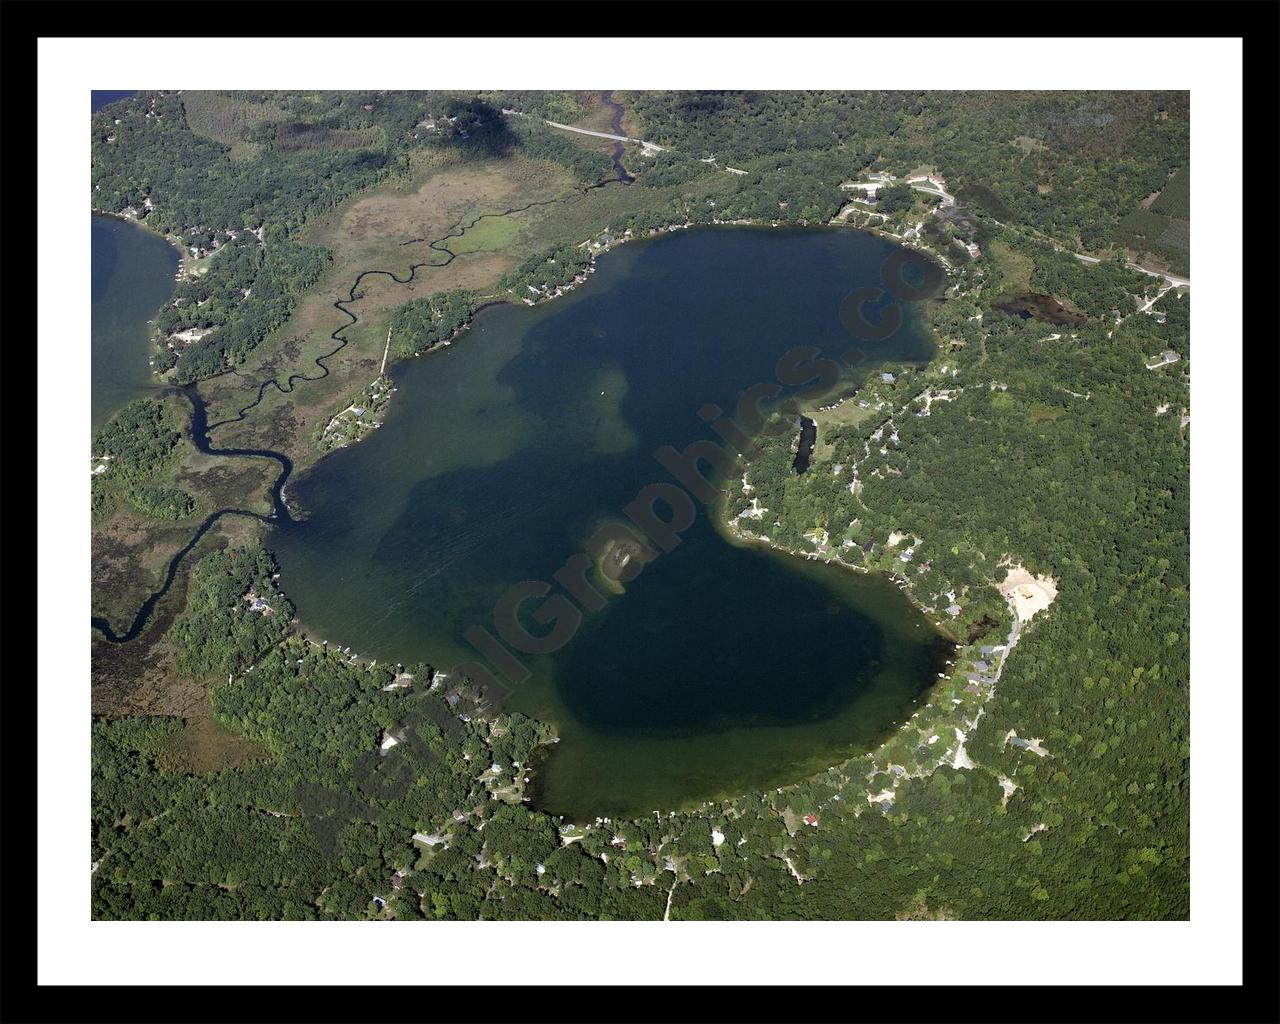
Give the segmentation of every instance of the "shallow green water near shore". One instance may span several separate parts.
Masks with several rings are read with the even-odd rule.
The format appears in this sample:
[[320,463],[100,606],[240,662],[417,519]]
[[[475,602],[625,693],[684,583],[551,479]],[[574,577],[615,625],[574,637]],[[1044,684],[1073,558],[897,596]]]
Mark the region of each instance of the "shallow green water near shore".
[[[622,520],[622,509],[647,484],[673,479],[652,455],[657,447],[716,437],[696,413],[709,401],[731,411],[745,387],[774,380],[777,357],[796,344],[815,345],[834,357],[858,342],[840,325],[839,304],[854,287],[876,285],[890,242],[849,230],[724,229],[690,230],[617,249],[603,258],[586,286],[544,307],[491,307],[451,348],[394,367],[397,391],[384,425],[367,440],[326,458],[288,488],[307,518],[271,532],[288,591],[312,631],[367,656],[448,666],[478,656],[461,638],[471,624],[494,628],[494,603],[512,583],[547,580],[601,523]],[[536,770],[536,805],[575,817],[645,814],[755,787],[783,784],[876,744],[906,716],[934,679],[949,646],[887,580],[724,540],[701,504],[677,548],[653,561],[600,611],[586,613],[572,640],[554,654],[520,656],[534,674],[503,705],[554,722],[562,738]],[[883,343],[860,343],[870,358],[854,372],[929,359],[934,348],[917,315]]]
[[147,323],[172,294],[179,256],[177,250],[164,239],[124,220],[102,216],[91,216],[91,429],[96,431],[127,403],[156,389],[150,369],[149,327]]

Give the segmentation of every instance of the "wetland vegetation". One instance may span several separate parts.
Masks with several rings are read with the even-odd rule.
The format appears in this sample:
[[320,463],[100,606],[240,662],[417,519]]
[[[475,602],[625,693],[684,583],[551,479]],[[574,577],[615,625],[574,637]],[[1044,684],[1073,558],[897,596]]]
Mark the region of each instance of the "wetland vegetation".
[[[94,518],[94,616],[132,628],[94,631],[94,915],[103,918],[885,918],[1186,918],[1188,911],[1189,295],[1112,259],[1086,264],[1059,248],[1143,258],[1126,236],[1128,212],[1167,188],[1156,216],[1180,215],[1177,169],[1186,166],[1186,94],[518,94],[366,93],[137,94],[93,114],[94,208],[138,218],[184,247],[183,282],[156,279],[161,383],[196,382],[125,415],[103,441],[147,472],[140,491]],[[905,194],[855,221],[937,252],[949,263],[946,297],[922,306],[829,397],[801,406],[816,435],[806,472],[796,473],[794,420],[688,529],[684,543],[615,591],[562,652],[530,660],[534,676],[498,707],[453,673],[462,625],[486,619],[506,584],[547,576],[662,469],[650,452],[706,435],[697,411],[771,375],[779,346],[850,347],[839,302],[896,242],[825,225],[848,207],[843,183],[877,171],[943,174],[961,208]],[[311,438],[376,380],[390,333],[393,356],[432,353],[389,367],[397,388],[380,430],[324,459]],[[999,589],[1013,568],[1055,585],[1053,602],[1019,630]],[[590,188],[621,166],[611,141],[554,133],[538,117],[648,139],[666,150],[621,153],[634,184]],[[1055,332],[998,304],[1026,292],[1050,297],[1075,318]],[[808,230],[717,228],[592,255],[666,227],[748,220]],[[186,507],[167,487],[187,493],[208,518],[168,519]]]

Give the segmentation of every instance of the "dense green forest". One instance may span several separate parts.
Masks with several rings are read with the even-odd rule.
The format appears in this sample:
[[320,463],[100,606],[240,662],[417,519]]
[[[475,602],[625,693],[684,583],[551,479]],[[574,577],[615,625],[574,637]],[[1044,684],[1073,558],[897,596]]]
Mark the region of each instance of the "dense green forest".
[[455,290],[412,301],[397,308],[391,318],[392,342],[397,356],[414,355],[449,339],[458,331],[470,323],[476,308],[475,297],[462,290]]
[[1189,158],[1189,100],[1188,93],[1130,92],[1003,92],[891,91],[870,93],[669,91],[627,93],[624,98],[639,120],[645,138],[697,158],[714,156],[720,162],[758,174],[783,168],[820,180],[833,157],[841,159],[847,176],[866,163],[903,173],[930,166],[996,219],[1026,227],[1093,251],[1126,242],[1121,223],[1149,194],[1160,191]]
[[150,517],[165,520],[183,519],[194,514],[199,504],[193,496],[166,479],[179,461],[185,423],[170,405],[158,399],[139,399],[128,404],[100,429],[93,441],[94,470],[92,478],[91,513],[94,521],[104,518],[123,500]]
[[111,467],[113,472],[131,479],[145,478],[151,475],[165,464],[182,440],[181,426],[165,405],[153,399],[140,399],[127,404],[98,432],[93,444],[95,455],[109,457],[115,464]]
[[[818,411],[818,447],[808,472],[794,472],[791,432],[765,439],[747,475],[772,543],[808,554],[826,530],[830,557],[889,574],[963,646],[955,677],[942,680],[919,719],[879,751],[791,786],[648,819],[572,827],[527,806],[525,781],[552,735],[541,722],[486,711],[465,684],[422,665],[365,664],[302,635],[269,552],[257,543],[209,553],[193,569],[185,610],[167,636],[180,674],[206,683],[215,720],[267,750],[263,762],[198,775],[176,769],[163,754],[187,725],[173,718],[100,718],[93,726],[93,913],[96,918],[306,919],[806,919],[942,917],[977,919],[1185,919],[1189,914],[1189,524],[1190,294],[1178,288],[1138,313],[1163,283],[1115,258],[1088,265],[1054,245],[1101,251],[1130,244],[1134,210],[1185,223],[1188,103],[1184,93],[658,93],[624,96],[645,137],[673,151],[628,161],[654,202],[610,220],[611,235],[732,219],[825,224],[849,199],[840,185],[868,169],[939,171],[961,203],[944,210],[899,185],[880,192],[888,229],[923,219],[922,237],[955,264],[945,296],[923,307],[939,346],[928,363],[857,370],[841,391],[858,415]],[[243,358],[323,268],[325,255],[295,242],[305,218],[400,167],[415,145],[489,156],[515,148],[565,164],[586,184],[608,159],[498,112],[503,106],[571,123],[581,109],[571,93],[367,94],[232,93],[196,103],[152,93],[95,114],[94,181],[105,209],[152,204],[146,218],[212,252],[207,275],[179,286],[160,330],[214,330],[177,355],[178,379],[199,379]],[[149,467],[170,465],[181,427],[156,403],[134,403],[94,440],[157,515],[183,506]],[[985,646],[1005,640],[1010,610],[996,589],[1010,560],[1057,582],[1056,600],[1023,631],[993,693],[965,683]],[[392,314],[394,351],[405,356],[440,343],[471,321],[477,297],[458,290],[413,300]],[[513,298],[533,302],[588,273],[592,248],[564,245],[531,256],[501,281]],[[1018,314],[1004,300],[1029,292],[1063,304],[1069,324]],[[924,733],[963,728],[969,761],[941,758]],[[746,494],[729,493],[724,512],[732,519],[749,505]],[[972,259],[956,240],[981,243]]]
[[[1185,358],[1190,298],[1166,295],[1167,321],[1136,313],[1114,329],[1108,315],[1097,315],[1071,336],[1053,335],[1043,324],[990,311],[981,292],[939,308],[934,325],[948,346],[939,359],[949,370],[899,373],[886,410],[853,426],[825,430],[830,459],[801,477],[790,470],[789,436],[775,441],[749,473],[753,498],[769,510],[760,528],[785,545],[812,550],[802,533],[818,524],[839,535],[853,523],[849,561],[905,572],[922,603],[940,607],[949,588],[964,595],[962,623],[999,611],[990,583],[1005,553],[1058,580],[1059,598],[1023,640],[967,749],[983,770],[970,775],[947,767],[899,787],[890,818],[926,900],[966,916],[1002,911],[1010,916],[1184,916],[1187,912],[1189,761],[1189,488],[1188,441],[1178,413],[1189,408],[1188,365],[1147,370],[1151,354],[1171,347]],[[1116,300],[1130,314],[1136,303],[1123,290],[1152,284],[1122,267],[1087,267],[1049,250],[1037,252],[1036,274],[1065,287],[1079,304],[1102,310]],[[1002,775],[1021,790],[1006,804],[969,800]],[[895,530],[917,539],[909,571],[898,563],[886,539]],[[1043,758],[1003,742],[1008,729],[1041,738],[1052,757]],[[923,404],[918,398],[944,384],[950,400]],[[965,315],[971,307],[982,312],[980,326]],[[854,471],[860,483],[855,496],[847,486]],[[946,839],[930,828],[945,818]]]
[[288,634],[294,607],[275,585],[275,566],[269,554],[256,544],[250,547],[210,554],[201,561],[192,575],[187,605],[187,615],[175,625],[170,636],[178,652],[176,663],[179,673],[194,677],[230,674],[282,640]]
[[[934,326],[948,345],[929,367],[899,368],[893,386],[869,383],[856,393],[886,402],[899,438],[885,454],[863,448],[884,415],[824,432],[832,453],[801,477],[790,468],[789,436],[770,441],[749,476],[779,542],[800,544],[815,523],[837,531],[856,523],[852,560],[887,569],[886,536],[896,529],[918,538],[911,588],[923,602],[949,587],[964,591],[965,621],[1003,611],[990,581],[1004,552],[1059,580],[1060,597],[1023,639],[968,746],[977,768],[911,769],[884,811],[866,803],[867,780],[848,765],[777,793],[748,795],[699,812],[575,829],[526,808],[520,798],[522,773],[548,735],[534,721],[483,716],[427,666],[365,666],[283,630],[291,606],[274,588],[271,558],[258,546],[210,555],[197,568],[186,615],[172,633],[181,665],[234,679],[210,692],[216,717],[270,749],[270,763],[196,777],[163,770],[154,749],[174,723],[100,722],[95,726],[96,847],[95,912],[101,917],[656,918],[686,918],[885,917],[1054,918],[1185,917],[1188,911],[1188,651],[1187,442],[1175,410],[1188,406],[1187,366],[1148,372],[1147,355],[1172,346],[1184,355],[1190,298],[1165,296],[1166,320],[1134,313],[1117,330],[1104,317],[1052,342],[1044,325],[990,310],[982,286],[935,306]],[[1047,758],[1002,742],[1008,729],[1043,738]],[[1101,291],[1133,281],[1120,264],[1094,269]],[[921,395],[940,386],[955,394],[919,416]],[[248,610],[250,591],[277,608],[274,620]],[[846,485],[854,466],[863,485],[854,496]],[[1048,274],[1060,254],[1040,252]],[[1018,788],[1004,801],[999,779]],[[816,828],[796,823],[818,811]],[[400,741],[379,755],[387,735]]]
[[529,257],[500,281],[500,287],[515,294],[522,299],[533,299],[570,284],[587,270],[593,259],[592,253],[587,249],[573,245],[560,245]]

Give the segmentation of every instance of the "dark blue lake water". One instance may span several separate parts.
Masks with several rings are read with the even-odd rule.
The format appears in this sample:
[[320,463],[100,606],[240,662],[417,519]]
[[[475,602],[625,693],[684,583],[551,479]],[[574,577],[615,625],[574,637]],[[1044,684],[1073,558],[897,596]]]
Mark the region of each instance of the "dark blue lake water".
[[[271,532],[290,595],[312,632],[372,657],[446,665],[477,656],[460,638],[475,623],[493,630],[493,605],[511,583],[548,579],[600,524],[613,521],[644,484],[672,479],[652,455],[658,446],[714,437],[696,413],[707,402],[732,410],[743,388],[774,379],[776,359],[794,344],[812,344],[835,356],[855,342],[839,321],[840,303],[853,287],[876,284],[891,243],[853,230],[721,229],[685,231],[608,253],[586,287],[543,307],[491,307],[451,348],[394,367],[397,392],[383,427],[358,445],[329,456],[289,487],[308,519]],[[550,810],[579,816],[646,813],[742,790],[790,781],[875,745],[903,719],[930,683],[949,646],[887,580],[730,542],[702,506],[676,549],[653,562],[601,611],[588,613],[573,639],[555,654],[523,657],[534,675],[508,698],[506,706],[552,721],[563,738],[537,773],[538,803]],[[879,345],[862,344],[870,359],[857,372],[929,359],[934,346],[920,316],[911,314],[902,328]]]
[[91,216],[91,412],[92,430],[96,430],[126,403],[155,389],[150,369],[149,321],[172,294],[179,253],[164,239],[124,220],[103,216]]

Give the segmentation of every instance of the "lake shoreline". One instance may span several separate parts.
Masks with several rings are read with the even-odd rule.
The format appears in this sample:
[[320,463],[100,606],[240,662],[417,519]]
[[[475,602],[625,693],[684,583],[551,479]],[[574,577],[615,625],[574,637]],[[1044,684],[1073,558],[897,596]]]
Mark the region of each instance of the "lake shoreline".
[[[753,378],[768,379],[796,318],[770,300],[769,280],[789,294],[799,286],[824,347],[838,348],[845,335],[836,313],[850,276],[875,280],[884,257],[897,248],[856,229],[819,231],[756,224],[740,232],[700,230],[658,249],[596,264],[606,274],[600,299],[529,319],[513,312],[471,321],[482,329],[484,345],[462,345],[451,361],[390,369],[400,393],[368,456],[353,447],[348,460],[319,460],[306,472],[307,490],[288,487],[292,501],[313,511],[313,525],[269,540],[308,631],[382,660],[465,660],[460,627],[488,622],[505,582],[553,568],[576,550],[599,508],[615,515],[637,486],[651,482],[656,468],[647,453],[660,442],[693,438],[688,412],[710,396],[723,403]],[[749,558],[742,590],[710,579],[742,562],[705,521],[698,531],[698,555],[681,570],[648,570],[645,587],[628,587],[623,620],[661,630],[674,613],[674,630],[661,645],[614,644],[613,626],[584,632],[556,664],[556,693],[540,683],[515,706],[586,748],[538,773],[552,810],[585,810],[594,805],[573,781],[614,744],[626,745],[637,765],[663,747],[660,737],[687,729],[698,735],[684,760],[717,792],[747,792],[734,778],[741,765],[749,778],[811,746],[788,749],[782,736],[809,736],[832,754],[877,743],[890,719],[900,720],[933,675],[935,633],[910,601],[894,601],[880,588],[814,567],[794,573],[774,559]],[[698,602],[727,600],[746,637],[786,633],[788,620],[749,596],[754,585],[769,586],[785,605],[802,609],[809,629],[836,629],[835,645],[813,645],[811,655],[781,666],[772,655],[759,662],[750,687],[733,686],[738,669],[715,672],[704,652],[735,644],[732,633],[707,634],[711,648],[694,637],[710,627],[693,614],[665,612],[687,571],[696,573]],[[482,431],[496,439],[481,446],[480,466],[507,465],[500,492],[529,494],[535,535],[509,569],[490,572],[435,600],[437,567],[454,564],[484,523],[505,527],[524,502],[490,507],[490,485],[457,493],[453,472],[469,473],[473,457],[454,445]],[[691,361],[700,349],[670,339],[670,292],[697,266],[720,265],[705,297],[693,300],[687,333],[723,346],[752,324],[746,360],[713,358],[679,385],[686,398],[644,382],[669,377],[669,350]],[[557,517],[539,518],[546,488],[525,475],[560,451],[594,453],[596,442],[582,436],[583,426],[610,439],[585,475],[575,469],[574,488],[554,492],[576,518],[574,489],[590,489],[583,520],[562,539]],[[697,796],[667,782],[668,770],[632,791],[629,765],[589,791],[646,810]],[[923,363],[937,349],[922,320],[915,318],[885,349],[888,358]],[[624,703],[602,709],[577,683],[597,663],[630,694]],[[745,303],[715,330],[696,316],[717,295]],[[706,762],[710,749],[703,737],[734,724],[733,756]],[[358,551],[378,551],[381,568],[361,583]],[[767,749],[742,738],[753,721],[775,740]],[[680,695],[687,681],[703,678],[709,683],[690,707]],[[620,396],[628,394],[626,418],[642,436],[617,432]],[[339,493],[364,496],[334,518],[332,500]],[[855,701],[860,708],[849,730],[832,717]],[[427,464],[403,446],[410,437],[421,439]],[[324,596],[341,577],[346,598],[337,604]],[[640,238],[671,236],[690,229],[682,223]],[[661,666],[687,654],[693,659],[673,674]],[[649,707],[628,727],[631,704],[637,701]],[[398,553],[405,542],[416,552],[408,566]],[[657,318],[651,332],[630,313]],[[418,465],[433,466],[422,483],[413,472]],[[773,774],[766,782],[800,778],[801,774]],[[737,260],[753,282],[744,287]],[[726,686],[737,691],[723,702],[719,695]],[[804,269],[815,259],[817,277]],[[569,714],[585,728],[570,728]]]
[[[852,231],[892,240],[896,244],[922,252],[937,261],[949,275],[954,271],[936,252],[922,245],[911,246],[909,241],[890,232],[844,224],[803,222],[795,224],[771,220],[741,218],[729,221],[713,220],[709,223],[675,222],[648,230],[644,235],[634,235],[629,229],[592,254],[586,269],[572,281],[534,299],[516,296],[514,292],[488,298],[474,310],[470,320],[441,341],[417,352],[392,356],[384,374],[394,381],[393,372],[397,364],[449,348],[470,330],[481,313],[496,307],[520,307],[537,308],[564,297],[589,283],[590,277],[596,273],[598,258],[618,247],[631,242],[655,240],[663,236],[685,230],[743,227],[762,230],[769,229]],[[297,472],[312,469],[322,458],[340,449],[336,447],[318,452],[315,459],[297,462]],[[588,247],[594,238],[605,233],[606,228],[579,245]],[[368,437],[366,433],[341,447],[349,447]]]
[[103,217],[137,226],[155,238],[162,239],[171,245],[178,253],[181,260],[186,261],[190,255],[184,251],[182,242],[180,237],[164,233],[148,224],[146,218],[128,215],[125,211],[113,211],[91,205],[91,216]]
[[[718,224],[696,225],[688,222],[653,229],[639,237],[625,236],[614,241],[607,248],[603,248],[601,252],[610,251],[614,245],[623,244],[628,241],[643,240],[651,240],[666,235],[696,227],[708,229],[729,226],[737,226],[751,229],[756,232],[764,232],[781,227],[785,227],[794,232],[806,231],[811,227],[829,227],[825,225],[806,225],[800,226],[784,225],[774,222],[739,222],[732,224]],[[587,282],[588,277],[595,273],[599,251],[592,254],[589,270],[569,285],[563,286],[544,296],[536,302],[525,300],[525,304],[530,306],[539,305],[553,301]],[[802,557],[810,561],[822,561],[821,556],[814,553],[793,550],[755,538],[746,538],[734,537],[733,542],[737,547],[745,544],[769,547],[787,557]],[[444,341],[420,352],[414,354],[414,358],[442,348],[447,348],[475,323],[475,317]],[[714,515],[716,532],[723,536],[723,531],[728,525],[724,518],[723,503]],[[841,559],[825,559],[829,565],[834,561],[836,565],[869,574],[872,570],[845,562]],[[500,304],[515,306],[519,304],[509,299],[499,298],[482,305],[476,313]],[[302,467],[295,467],[303,470],[303,477],[308,476],[323,460],[324,453],[320,453],[315,460]],[[297,626],[298,632],[305,632],[308,637],[322,635],[318,632],[307,628],[305,621],[301,616]],[[841,233],[850,231],[867,236],[875,234],[856,228],[844,227],[842,232],[840,228],[836,228],[833,233]],[[289,511],[295,513],[298,519],[306,516],[306,510],[291,502]],[[920,603],[909,591],[904,590],[909,600],[916,610],[922,610]],[[898,582],[894,574],[884,573],[886,581]],[[349,650],[349,645],[345,648],[330,642],[329,649]],[[354,661],[363,660],[359,654],[347,655]],[[282,495],[284,481],[281,481],[277,486]],[[264,454],[264,450],[259,449],[253,454],[258,455]],[[268,527],[278,524],[263,522]],[[121,217],[120,220],[127,221],[131,218]],[[936,628],[937,623],[929,620]]]
[[171,298],[175,286],[171,270],[181,262],[181,251],[162,235],[145,227],[138,232],[136,221],[108,213],[91,212],[91,251],[96,266],[91,288],[91,359],[93,374],[91,393],[91,418],[96,432],[130,400],[165,389],[166,383],[154,370],[153,319]]

